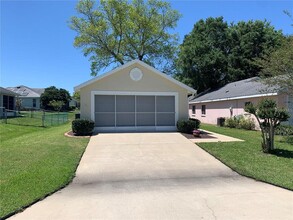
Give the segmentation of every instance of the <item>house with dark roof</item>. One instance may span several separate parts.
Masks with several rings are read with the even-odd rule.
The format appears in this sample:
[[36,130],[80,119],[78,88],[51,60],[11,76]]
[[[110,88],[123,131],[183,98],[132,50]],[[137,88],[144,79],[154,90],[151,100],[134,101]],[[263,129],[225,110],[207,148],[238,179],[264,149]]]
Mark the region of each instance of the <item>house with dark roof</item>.
[[11,87],[7,87],[6,89],[18,94],[18,97],[21,101],[21,108],[24,109],[39,109],[41,108],[40,101],[40,97],[42,93],[43,93],[45,89],[41,88],[31,88],[26,86],[20,85],[21,86]]
[[189,101],[189,114],[190,118],[195,118],[200,120],[201,122],[211,124],[217,124],[217,119],[221,117],[228,118],[234,116],[247,114],[244,110],[246,104],[250,103],[257,104],[261,100],[265,98],[269,98],[275,100],[278,106],[288,108],[291,116],[289,120],[289,124],[293,125],[293,98],[289,96],[280,90],[276,87],[270,87],[266,85],[257,77],[247,79],[227,84],[219,89],[198,96],[194,98]]

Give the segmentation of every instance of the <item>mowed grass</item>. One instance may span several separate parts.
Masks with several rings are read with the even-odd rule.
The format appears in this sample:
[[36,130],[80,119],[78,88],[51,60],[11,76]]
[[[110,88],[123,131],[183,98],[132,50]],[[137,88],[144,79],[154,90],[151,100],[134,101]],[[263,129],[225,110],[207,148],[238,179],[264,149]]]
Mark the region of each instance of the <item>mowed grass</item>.
[[70,129],[70,123],[58,126],[46,128],[5,124],[0,124],[0,139],[1,137],[0,154],[0,219],[9,214],[19,210],[35,201],[43,198],[47,195],[68,184],[74,176],[77,167],[90,138],[73,138],[65,137],[64,133]]
[[275,145],[277,149],[274,154],[264,154],[261,149],[261,135],[259,131],[250,131],[220,127],[210,125],[202,124],[200,128],[213,132],[230,136],[244,140],[244,142],[234,142],[202,143],[198,143],[198,145],[240,174],[262,181],[293,190],[293,145],[284,142],[282,137],[278,136],[276,138]]

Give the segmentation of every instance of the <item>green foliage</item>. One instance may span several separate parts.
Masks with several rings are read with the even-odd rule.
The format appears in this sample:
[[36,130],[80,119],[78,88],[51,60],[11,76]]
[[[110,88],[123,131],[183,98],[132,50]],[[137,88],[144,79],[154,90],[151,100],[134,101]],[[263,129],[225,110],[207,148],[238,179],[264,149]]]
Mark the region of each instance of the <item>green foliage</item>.
[[289,94],[293,95],[293,35],[283,41],[282,47],[273,52],[265,57],[265,59],[259,59],[255,62],[262,68],[261,75],[265,83],[272,86],[278,86],[281,90],[286,92]]
[[[59,101],[62,102],[63,102],[65,110],[66,108],[67,110],[69,103],[69,102],[71,99],[69,92],[67,90],[63,89],[62,88],[58,89],[54,86],[53,86],[46,88],[44,92],[41,96],[40,99],[42,108],[48,110],[55,110],[54,108],[50,103],[54,105],[56,104],[60,104]],[[51,102],[54,101],[56,102]],[[59,103],[56,103],[57,102]]]
[[72,121],[72,130],[74,134],[79,136],[80,135],[89,135],[93,132],[94,126],[94,122],[89,120],[81,119],[77,119]]
[[190,133],[188,134],[192,133],[193,130],[198,129],[200,125],[200,121],[197,119],[191,119],[187,120],[179,120],[177,123],[177,128],[179,132],[186,133]]
[[76,100],[78,102],[80,102],[80,92],[74,92],[72,98]]
[[224,123],[224,126],[227,127],[232,128],[236,128],[238,124],[238,122],[235,117],[230,117],[232,118],[227,118]]
[[275,130],[275,134],[278,135],[286,136],[291,135],[293,135],[293,126],[287,125],[278,125]]
[[52,107],[55,111],[60,111],[62,107],[64,104],[64,102],[63,101],[59,101],[53,100],[51,101],[50,101],[48,105]]
[[239,117],[235,117],[227,118],[225,121],[224,126],[226,127],[242,129],[249,130],[254,130],[255,128],[255,123],[253,119],[251,118],[246,118],[243,116],[237,116]]
[[96,75],[99,70],[109,66],[114,63],[118,65],[134,59],[138,59],[154,66],[163,66],[172,60],[175,52],[178,38],[176,34],[170,34],[168,31],[175,28],[180,15],[176,10],[171,9],[170,3],[159,0],[135,0],[131,1],[123,0],[101,0],[97,6],[93,0],[80,0],[77,5],[77,11],[80,16],[75,16],[71,18],[71,23],[70,27],[77,32],[74,42],[75,47],[82,48],[85,56],[90,56],[92,75]]
[[251,118],[247,118],[243,117],[239,119],[239,124],[237,128],[248,130],[255,130],[255,123],[253,119]]
[[281,32],[277,32],[267,21],[250,21],[246,22],[242,21],[235,24],[227,24],[222,17],[212,18],[211,17],[204,20],[200,20],[195,24],[193,29],[189,34],[185,36],[184,40],[180,47],[179,57],[177,61],[178,74],[183,76],[178,78],[187,81],[191,81],[192,86],[200,92],[210,89],[214,89],[231,82],[253,77],[259,75],[261,68],[253,61],[258,58],[262,58],[276,48],[280,46],[283,36]]
[[186,35],[183,42],[180,47],[179,59],[177,65],[181,74],[185,78],[190,79],[192,86],[200,92],[210,88],[215,88],[222,84],[222,77],[226,74],[228,66],[227,58],[228,54],[228,24],[223,21],[223,17],[216,18],[209,18],[204,21],[202,19],[195,24],[193,29],[190,34]]
[[250,104],[245,106],[245,111],[250,113],[254,115],[256,118],[258,122],[262,132],[262,148],[265,153],[273,152],[274,148],[274,142],[275,128],[283,121],[287,121],[290,116],[289,117],[289,112],[286,110],[281,108],[277,108],[277,105],[275,101],[270,99],[263,99],[263,100],[259,102],[257,106],[254,106],[251,102]]

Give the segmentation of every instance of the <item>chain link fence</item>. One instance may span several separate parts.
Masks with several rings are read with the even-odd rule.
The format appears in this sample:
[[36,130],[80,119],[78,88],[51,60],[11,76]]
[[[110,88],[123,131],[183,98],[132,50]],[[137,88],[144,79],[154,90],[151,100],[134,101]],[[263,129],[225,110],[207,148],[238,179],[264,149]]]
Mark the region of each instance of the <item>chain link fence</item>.
[[53,112],[41,110],[18,111],[3,109],[5,108],[1,108],[0,111],[0,115],[1,121],[2,123],[19,125],[32,126],[45,127],[58,125],[66,123],[68,120],[68,113],[66,112]]

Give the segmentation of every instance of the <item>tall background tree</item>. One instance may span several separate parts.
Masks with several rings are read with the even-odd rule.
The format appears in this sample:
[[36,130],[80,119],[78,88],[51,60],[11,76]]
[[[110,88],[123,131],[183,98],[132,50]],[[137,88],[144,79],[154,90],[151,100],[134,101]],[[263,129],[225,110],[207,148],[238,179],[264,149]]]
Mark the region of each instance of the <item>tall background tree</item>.
[[92,0],[82,0],[78,2],[76,9],[80,16],[75,16],[71,18],[71,23],[70,27],[78,33],[74,41],[74,45],[78,48],[82,48],[85,56],[90,56],[92,75],[96,75],[100,69],[114,65],[121,65],[128,61],[135,59],[141,60],[151,65],[161,69],[169,65],[172,61],[177,48],[177,34],[172,34],[168,32],[175,28],[180,15],[176,10],[171,9],[170,3],[159,0],[135,0],[131,1],[123,0],[101,0],[98,5]]
[[246,22],[242,21],[235,24],[227,24],[221,16],[217,18],[208,18],[205,20],[201,20],[196,23],[191,33],[185,36],[183,43],[180,46],[180,50],[177,65],[179,71],[176,77],[180,80],[187,82],[200,92],[210,89],[214,89],[230,82],[244,79],[260,75],[261,68],[255,64],[255,59],[262,58],[281,46],[281,42],[284,37],[280,31],[276,31],[267,21],[250,21]]
[[256,60],[256,63],[262,68],[261,75],[264,80],[264,82],[270,85],[278,86],[282,91],[287,93],[293,95],[293,35],[283,40],[283,43],[281,47],[267,56],[263,59]]
[[[68,91],[64,89],[61,88],[59,89],[54,86],[53,86],[46,88],[44,92],[40,97],[41,103],[42,108],[46,110],[56,110],[55,105],[55,103],[62,103],[65,105],[61,106],[65,109],[67,109],[69,105],[69,101],[71,100],[71,97]],[[60,107],[59,111],[61,109]]]

